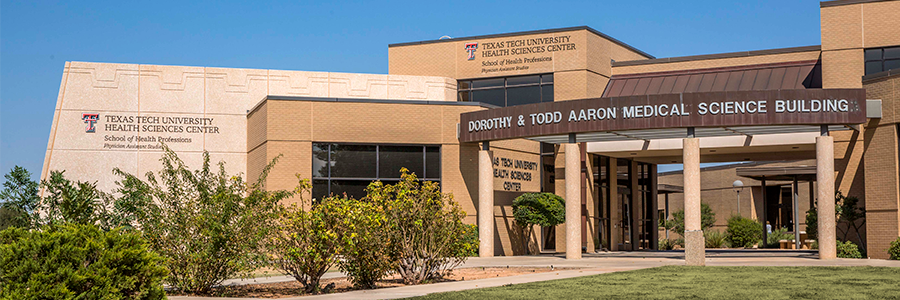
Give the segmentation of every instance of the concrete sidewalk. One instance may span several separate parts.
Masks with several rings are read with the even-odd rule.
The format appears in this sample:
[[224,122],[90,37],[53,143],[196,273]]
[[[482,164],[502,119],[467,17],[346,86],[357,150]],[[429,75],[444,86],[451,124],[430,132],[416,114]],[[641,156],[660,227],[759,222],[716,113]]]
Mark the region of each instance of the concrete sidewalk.
[[[577,277],[671,265],[684,265],[683,253],[673,252],[649,252],[647,253],[612,254],[608,255],[600,254],[588,256],[580,260],[569,260],[556,256],[526,256],[479,258],[471,258],[460,268],[481,267],[537,267],[582,268],[578,270],[564,270],[541,273],[475,280],[368,290],[364,290],[322,295],[293,297],[280,299],[305,300],[334,299],[392,299],[419,296],[434,293],[472,289]],[[900,261],[864,259],[838,259],[826,261],[818,260],[815,255],[797,255],[787,253],[783,255],[709,255],[706,261],[708,266],[867,266],[900,267]],[[178,296],[169,299],[205,299],[212,300],[236,299],[240,298],[188,297]],[[338,271],[325,274],[331,278],[343,276]]]

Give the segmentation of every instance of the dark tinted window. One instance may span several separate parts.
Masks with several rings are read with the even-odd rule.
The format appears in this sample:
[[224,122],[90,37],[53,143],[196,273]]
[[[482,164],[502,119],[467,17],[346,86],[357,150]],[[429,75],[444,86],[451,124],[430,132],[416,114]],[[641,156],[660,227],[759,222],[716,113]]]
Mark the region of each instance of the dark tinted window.
[[376,178],[376,147],[369,145],[332,145],[331,156],[331,177],[348,178]]
[[507,86],[521,85],[530,84],[539,84],[541,83],[541,79],[540,75],[533,75],[535,76],[531,76],[511,77],[507,78]]
[[372,145],[363,145],[320,143],[312,143],[313,156],[312,195],[316,202],[327,196],[334,195],[340,196],[346,193],[350,197],[361,198],[365,196],[365,189],[372,181],[379,180],[386,183],[395,183],[400,181],[400,168],[407,168],[419,178],[431,181],[440,181],[441,163],[440,146]]
[[900,68],[900,46],[896,46],[892,47],[878,48],[869,49],[865,49],[865,73],[866,75]]
[[401,173],[400,169],[405,167],[412,173],[416,174],[420,178],[424,177],[424,155],[422,146],[381,146],[379,150],[379,178],[400,178]]
[[472,101],[490,104],[502,107],[506,106],[505,101],[505,89],[489,89],[487,90],[476,90],[472,91]]
[[471,101],[494,105],[500,107],[511,106],[553,101],[553,78],[552,74],[543,74],[541,75],[532,75],[482,79],[462,80],[458,82],[458,101]]
[[541,103],[541,86],[525,86],[523,87],[516,87],[507,89],[507,106],[524,105],[524,104]]
[[440,148],[435,146],[432,147],[426,147],[425,164],[426,169],[425,178],[441,178],[441,161]]

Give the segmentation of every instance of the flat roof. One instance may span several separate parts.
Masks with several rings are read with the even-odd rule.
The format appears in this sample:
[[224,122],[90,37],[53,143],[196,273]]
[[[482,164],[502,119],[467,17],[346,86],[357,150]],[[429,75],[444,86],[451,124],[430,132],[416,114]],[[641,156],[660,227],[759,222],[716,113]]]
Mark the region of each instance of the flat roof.
[[761,180],[765,179],[777,181],[790,181],[796,179],[800,181],[816,181],[816,176],[817,168],[814,164],[813,166],[788,166],[766,167],[740,167],[736,168],[736,175],[757,180]]
[[679,62],[702,60],[729,58],[746,57],[764,55],[782,54],[800,52],[821,51],[821,45],[814,45],[808,46],[783,48],[760,50],[734,52],[726,53],[685,56],[665,58],[660,58],[645,60],[619,61],[615,61],[611,64],[614,67],[640,65]]
[[820,8],[839,6],[848,5],[858,4],[871,3],[879,2],[894,1],[892,0],[835,0],[833,1],[826,1],[820,2]]
[[484,35],[461,37],[457,38],[441,39],[410,42],[389,44],[388,47],[394,47],[409,46],[427,44],[447,42],[463,40],[482,39],[506,37],[524,35],[540,34],[560,32],[586,30],[594,34],[604,38],[639,54],[651,59],[654,59],[655,57],[626,43],[612,37],[594,29],[588,26],[578,26],[574,27],[570,27],[516,32],[497,34]]

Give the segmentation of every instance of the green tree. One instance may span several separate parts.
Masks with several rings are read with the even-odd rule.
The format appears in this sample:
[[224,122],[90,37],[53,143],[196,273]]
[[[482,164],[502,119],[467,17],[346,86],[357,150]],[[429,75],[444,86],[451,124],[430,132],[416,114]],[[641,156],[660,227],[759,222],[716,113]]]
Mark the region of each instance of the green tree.
[[391,246],[392,233],[384,227],[387,223],[387,218],[384,213],[383,208],[369,201],[342,197],[334,197],[329,204],[334,206],[346,220],[346,224],[343,239],[342,259],[339,264],[341,270],[348,275],[348,279],[358,288],[375,288],[376,281],[384,277],[393,269],[398,266],[392,258],[392,250],[397,248]]
[[512,205],[514,218],[516,222],[523,231],[523,244],[527,252],[531,253],[531,247],[529,247],[529,241],[535,226],[550,227],[556,226],[565,222],[565,201],[559,196],[552,193],[526,193],[519,196],[514,200]]
[[162,265],[162,258],[148,249],[146,242],[138,232],[117,229],[104,231],[91,224],[64,224],[60,225],[47,225],[38,229],[11,228],[0,232],[0,298],[5,299],[165,299],[161,281],[167,272]]
[[[679,235],[684,236],[685,229],[684,220],[684,210],[680,210],[672,213],[672,220],[666,221],[665,224],[666,229],[672,230],[679,234]],[[701,203],[701,230],[705,231],[710,228],[715,224],[716,220],[716,216],[709,205],[705,203]]]
[[40,198],[38,194],[39,183],[31,179],[31,173],[24,168],[16,165],[10,172],[4,175],[5,181],[3,184],[3,189],[0,194],[0,230],[12,226],[24,228],[30,228],[37,225],[39,218],[36,208],[40,205]]
[[141,230],[149,242],[152,249],[165,257],[170,273],[166,280],[174,288],[183,292],[198,294],[205,294],[226,279],[245,275],[267,261],[263,241],[275,229],[273,225],[280,212],[280,201],[292,195],[292,191],[266,191],[262,188],[265,178],[278,158],[269,163],[255,183],[247,185],[239,175],[228,175],[225,171],[224,162],[220,162],[217,170],[211,166],[209,153],[203,152],[201,169],[192,170],[169,148],[163,144],[164,153],[161,159],[163,169],[156,173],[148,171],[145,181],[116,168],[115,173],[122,177],[116,194],[124,195],[117,200],[115,206],[126,212],[124,218],[133,221],[132,226]]
[[462,222],[466,214],[453,199],[451,194],[442,193],[438,184],[430,181],[420,182],[415,175],[410,173],[406,168],[401,168],[401,182],[391,185],[385,185],[379,181],[374,182],[367,187],[367,199],[382,209],[386,217],[384,229],[389,233],[391,259],[397,264],[395,270],[406,284],[417,284],[427,280],[439,279],[449,273],[455,267],[463,263],[467,258],[459,248],[465,247],[462,237],[466,234],[467,225]]
[[96,182],[71,181],[64,176],[64,171],[51,171],[49,178],[41,182],[41,186],[47,195],[42,199],[41,210],[47,216],[43,219],[44,223],[58,224],[63,223],[89,224],[102,223],[102,228],[111,229],[106,222],[109,214],[106,209],[104,193],[97,189]]

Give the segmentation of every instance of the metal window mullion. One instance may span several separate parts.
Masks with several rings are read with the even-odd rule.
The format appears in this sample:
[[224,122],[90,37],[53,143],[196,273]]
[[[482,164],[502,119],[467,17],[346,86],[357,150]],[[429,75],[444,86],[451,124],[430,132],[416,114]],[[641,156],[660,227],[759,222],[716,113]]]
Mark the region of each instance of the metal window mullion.
[[332,145],[330,142],[327,149],[328,153],[327,160],[327,178],[326,183],[327,187],[326,192],[326,197],[331,195],[331,178],[332,156]]
[[375,175],[376,181],[378,177],[379,179],[380,173],[380,145],[376,145],[376,171]]

